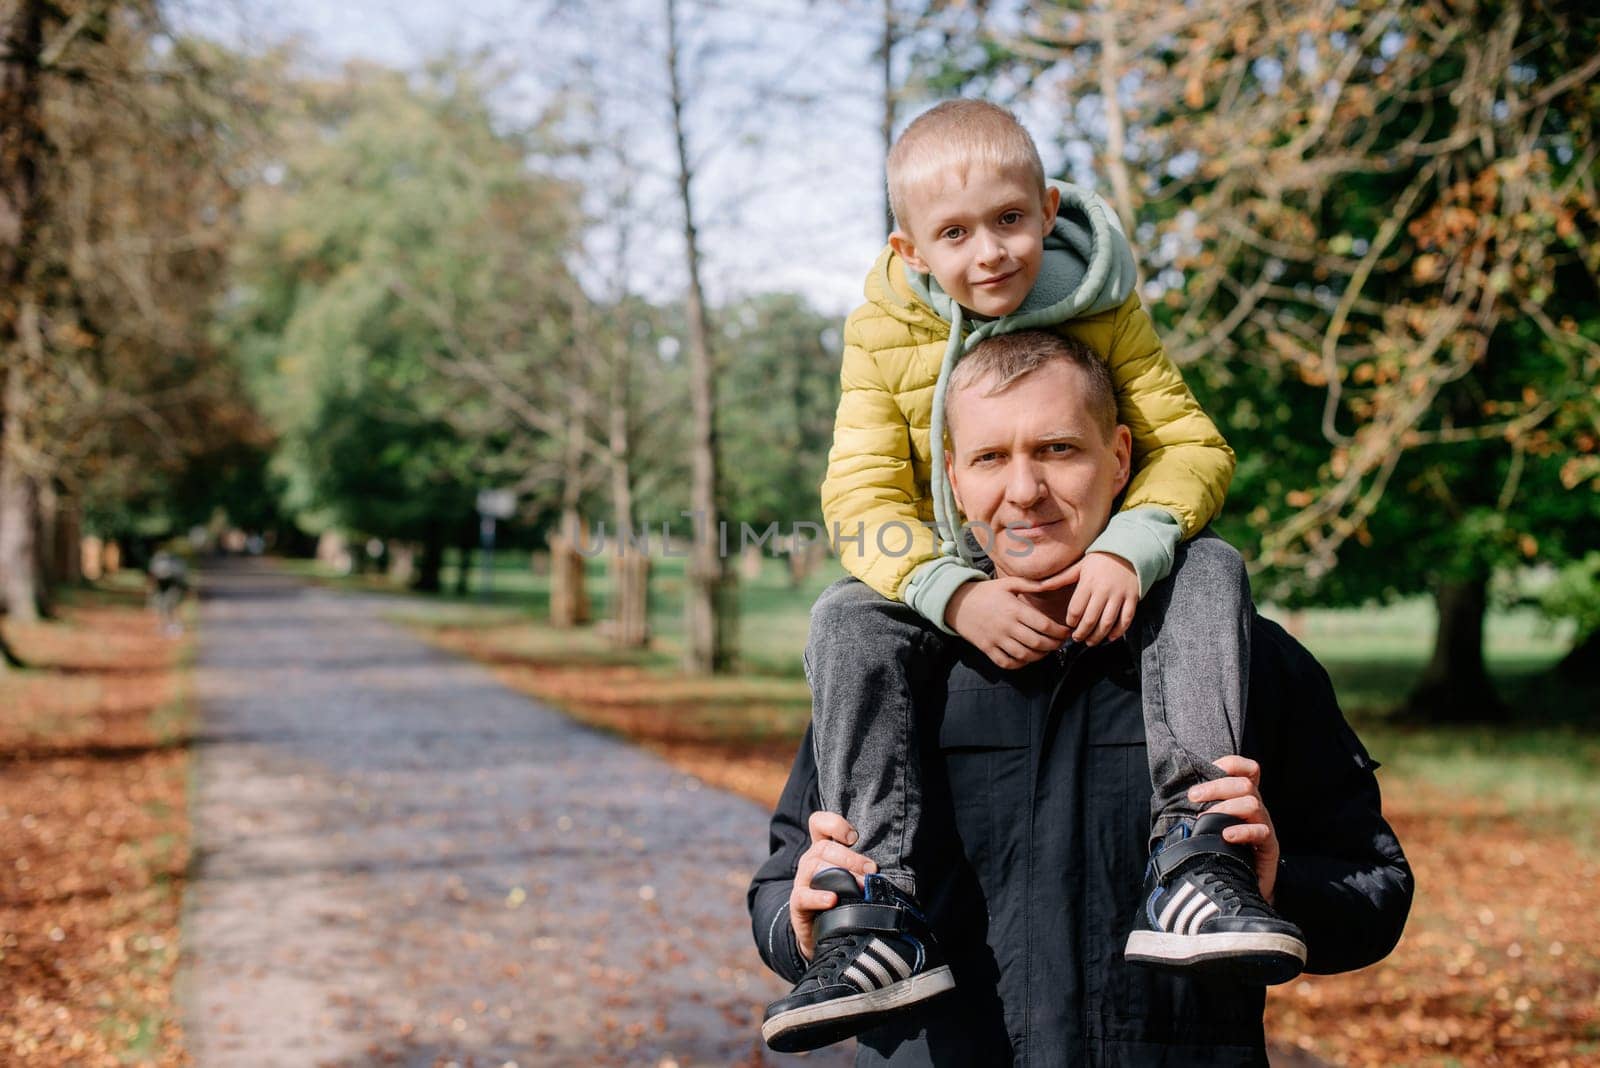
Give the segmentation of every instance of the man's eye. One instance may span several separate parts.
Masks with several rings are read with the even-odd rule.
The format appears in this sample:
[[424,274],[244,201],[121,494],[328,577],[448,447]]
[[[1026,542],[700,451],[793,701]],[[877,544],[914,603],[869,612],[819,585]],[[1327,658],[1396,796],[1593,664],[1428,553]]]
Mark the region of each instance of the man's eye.
[[1074,447],[1070,443],[1062,442],[1049,443],[1046,447],[1046,451],[1051,454],[1058,455],[1064,455],[1070,453]]
[[974,456],[974,462],[979,464],[991,462],[999,458],[999,454],[995,452],[988,452]]

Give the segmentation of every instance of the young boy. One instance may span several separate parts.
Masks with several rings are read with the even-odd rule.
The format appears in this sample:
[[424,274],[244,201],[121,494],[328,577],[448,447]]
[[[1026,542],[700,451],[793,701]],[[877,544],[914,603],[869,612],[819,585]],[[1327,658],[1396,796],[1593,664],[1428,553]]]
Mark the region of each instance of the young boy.
[[[916,876],[906,864],[920,826],[920,771],[909,680],[950,634],[966,639],[1006,670],[1032,663],[1074,641],[1093,645],[1128,633],[1140,598],[1154,594],[1135,635],[1154,797],[1144,910],[1135,918],[1124,955],[1143,964],[1202,968],[1245,982],[1282,982],[1298,973],[1306,953],[1298,931],[1262,901],[1253,871],[1206,844],[1236,820],[1214,814],[1197,827],[1201,807],[1187,799],[1188,788],[1223,774],[1211,762],[1241,748],[1250,604],[1242,560],[1225,542],[1201,531],[1217,514],[1233,472],[1233,454],[1167,359],[1135,292],[1133,256],[1109,208],[1085,190],[1045,180],[1036,147],[1011,112],[965,99],[938,105],[911,123],[890,152],[887,177],[897,228],[866,281],[867,302],[846,322],[842,393],[823,497],[824,516],[852,576],[826,590],[813,609],[807,656],[822,807],[845,816],[858,833],[851,845],[878,866],[861,891],[848,872],[820,872],[812,887],[834,894],[834,915],[818,938],[811,968],[788,996],[768,1006],[762,1034],[775,1050],[803,1050],[859,1033],[955,985],[916,904]],[[1064,621],[1048,618],[1025,603],[1015,582],[993,580],[976,562],[944,473],[943,393],[961,354],[991,335],[1044,327],[1086,343],[1111,366],[1120,420],[1132,431],[1135,468],[1120,511],[1077,564],[1031,589],[1076,588]]]

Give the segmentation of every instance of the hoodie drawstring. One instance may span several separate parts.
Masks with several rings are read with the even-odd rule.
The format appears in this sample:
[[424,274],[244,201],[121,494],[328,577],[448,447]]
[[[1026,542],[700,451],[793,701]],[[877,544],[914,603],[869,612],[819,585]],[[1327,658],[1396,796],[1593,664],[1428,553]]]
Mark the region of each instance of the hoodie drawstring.
[[935,385],[930,422],[931,487],[936,522],[941,540],[940,555],[950,555],[953,551],[966,566],[973,566],[958,521],[958,507],[946,473],[945,426],[945,399],[949,377],[964,351],[963,324],[963,307],[957,302],[951,300],[950,335]]

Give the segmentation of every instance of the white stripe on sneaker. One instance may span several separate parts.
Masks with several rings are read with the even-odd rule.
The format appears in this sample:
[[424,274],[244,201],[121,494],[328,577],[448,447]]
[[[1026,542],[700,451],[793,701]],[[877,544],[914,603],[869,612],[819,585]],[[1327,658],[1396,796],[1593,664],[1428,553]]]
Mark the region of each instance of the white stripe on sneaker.
[[878,988],[877,984],[873,982],[853,964],[842,973],[842,977],[848,980],[864,993],[870,992]]
[[858,955],[852,966],[860,966],[871,972],[879,987],[885,987],[891,984],[893,980],[888,971],[870,952],[865,951]]
[[1208,901],[1205,907],[1199,910],[1191,917],[1185,934],[1198,934],[1202,924],[1220,912],[1220,908],[1213,902]]
[[1159,917],[1157,926],[1163,930],[1169,931],[1173,929],[1170,921],[1195,892],[1192,884],[1185,882],[1177,891],[1173,892],[1172,898],[1163,910]]
[[869,944],[869,949],[902,979],[908,978],[913,972],[913,967],[890,946],[879,939],[875,939]]
[[1208,899],[1200,892],[1196,892],[1176,917],[1169,929],[1174,932],[1185,932],[1191,918],[1209,903]]

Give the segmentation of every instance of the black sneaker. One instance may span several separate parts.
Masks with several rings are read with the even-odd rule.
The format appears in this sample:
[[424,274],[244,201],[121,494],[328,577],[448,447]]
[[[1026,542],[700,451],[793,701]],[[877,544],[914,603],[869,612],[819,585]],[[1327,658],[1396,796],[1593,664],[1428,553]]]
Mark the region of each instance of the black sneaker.
[[954,979],[917,904],[880,875],[867,875],[865,896],[850,872],[835,867],[816,874],[811,886],[837,894],[837,904],[817,917],[815,924],[816,947],[812,964],[789,995],[767,1006],[761,1035],[772,1050],[785,1053],[812,1050],[852,1037],[954,986]]
[[1126,943],[1125,958],[1131,962],[1222,976],[1241,983],[1272,985],[1289,981],[1302,971],[1307,952],[1300,928],[1278,915],[1261,896],[1250,845],[1229,843],[1220,835],[1223,828],[1242,821],[1232,816],[1210,813],[1201,815],[1191,827],[1181,824],[1158,844],[1146,871],[1144,903]]

